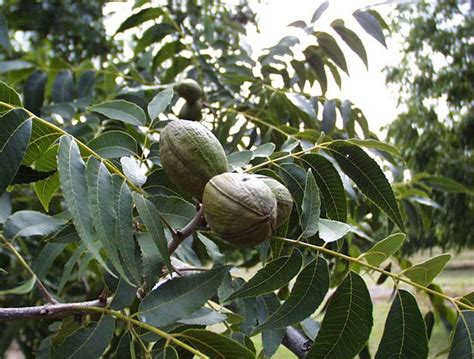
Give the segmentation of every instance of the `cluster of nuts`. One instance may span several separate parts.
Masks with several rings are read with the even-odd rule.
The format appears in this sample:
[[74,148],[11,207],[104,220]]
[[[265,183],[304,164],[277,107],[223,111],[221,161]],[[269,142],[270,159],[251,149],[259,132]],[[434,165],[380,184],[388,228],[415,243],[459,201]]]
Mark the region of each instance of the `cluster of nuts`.
[[[202,201],[205,219],[212,230],[222,239],[238,247],[249,247],[257,245],[269,237],[273,231],[287,221],[292,210],[293,202],[291,195],[286,187],[276,180],[262,175],[228,172],[228,163],[223,147],[213,133],[200,123],[186,120],[177,120],[169,123],[162,131],[160,137],[160,155],[162,166],[169,178],[177,187]],[[193,98],[196,104],[197,96],[190,97],[190,93],[184,91],[184,87],[180,87],[178,93],[188,101]]]
[[185,104],[182,107],[178,115],[180,119],[195,121],[200,121],[202,118],[202,109],[203,105],[202,100],[202,90],[198,83],[191,79],[185,79],[175,85],[174,89],[180,96],[186,100]]

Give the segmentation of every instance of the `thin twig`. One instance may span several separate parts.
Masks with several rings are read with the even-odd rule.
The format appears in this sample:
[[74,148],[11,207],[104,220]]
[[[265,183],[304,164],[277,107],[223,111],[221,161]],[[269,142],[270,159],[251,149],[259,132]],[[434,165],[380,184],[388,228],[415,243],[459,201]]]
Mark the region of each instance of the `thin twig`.
[[26,261],[11,243],[4,236],[0,235],[0,237],[5,244],[6,247],[13,253],[20,263],[35,280],[35,282],[39,290],[42,294],[46,301],[51,304],[57,304],[58,302],[49,292],[45,286],[28,264]]
[[168,253],[171,255],[179,246],[182,242],[196,231],[204,222],[203,212],[203,208],[201,205],[199,209],[196,213],[192,220],[184,227],[180,230],[176,232],[168,246]]

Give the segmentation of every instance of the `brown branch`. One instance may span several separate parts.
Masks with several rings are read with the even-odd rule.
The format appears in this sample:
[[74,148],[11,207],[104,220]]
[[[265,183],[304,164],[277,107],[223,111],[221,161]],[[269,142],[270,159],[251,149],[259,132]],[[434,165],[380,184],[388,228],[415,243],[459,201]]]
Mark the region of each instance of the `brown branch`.
[[196,213],[192,220],[184,227],[180,230],[173,234],[173,238],[168,246],[168,253],[171,255],[179,246],[182,242],[196,231],[204,222],[203,211],[202,204],[199,209]]
[[281,343],[285,346],[296,355],[300,358],[305,358],[307,353],[312,345],[312,341],[298,330],[291,326],[288,326],[285,330],[285,334]]
[[110,304],[112,298],[109,298],[105,301],[100,299],[89,301],[70,303],[47,304],[47,305],[29,307],[7,308],[0,308],[0,321],[6,321],[20,319],[37,319],[41,318],[44,319],[61,317],[69,315],[87,312],[89,307],[105,307],[109,302]]

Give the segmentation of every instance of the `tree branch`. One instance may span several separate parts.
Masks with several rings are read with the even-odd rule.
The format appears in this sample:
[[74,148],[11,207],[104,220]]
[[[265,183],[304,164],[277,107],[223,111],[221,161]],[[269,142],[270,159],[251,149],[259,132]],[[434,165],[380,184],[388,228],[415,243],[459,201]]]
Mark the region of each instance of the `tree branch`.
[[175,233],[172,240],[168,246],[168,253],[171,255],[179,246],[183,241],[191,235],[204,223],[203,211],[203,207],[201,204],[200,207],[191,221],[184,227],[180,230]]
[[291,326],[286,328],[284,338],[283,336],[282,344],[285,346],[300,358],[305,358],[307,353],[311,347],[312,341],[307,337],[295,328]]
[[88,311],[90,307],[105,307],[109,302],[110,304],[112,298],[109,298],[105,301],[100,299],[89,301],[70,303],[47,304],[47,305],[29,307],[7,308],[0,308],[0,321],[6,321],[20,319],[55,318],[84,312]]

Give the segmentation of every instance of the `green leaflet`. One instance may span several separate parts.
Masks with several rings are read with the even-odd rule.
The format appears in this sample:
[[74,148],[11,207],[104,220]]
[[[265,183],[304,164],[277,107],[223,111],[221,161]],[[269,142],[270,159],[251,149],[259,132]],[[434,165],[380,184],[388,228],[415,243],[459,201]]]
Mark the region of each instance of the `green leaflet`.
[[80,237],[87,247],[92,256],[106,269],[112,273],[105,263],[100,254],[101,245],[96,239],[96,235],[92,215],[92,209],[89,201],[85,169],[85,166],[78,147],[74,139],[69,136],[63,136],[60,140],[60,145],[58,153],[58,169],[61,187],[65,201],[75,227]]
[[112,175],[116,220],[116,227],[115,231],[116,235],[117,248],[125,269],[133,283],[137,285],[141,283],[142,261],[139,253],[139,249],[133,234],[133,204],[132,193],[124,179],[116,175]]
[[30,139],[32,123],[30,117],[24,110],[16,109],[5,113],[0,118],[0,162],[1,166],[0,177],[0,194],[1,196],[7,187],[13,179],[21,164]]
[[347,201],[343,185],[340,177],[337,171],[329,160],[318,154],[306,154],[301,159],[304,165],[312,169],[313,174],[316,180],[317,185],[321,192],[323,198],[326,211],[328,218],[339,221],[344,222],[347,220]]
[[137,105],[133,103],[123,100],[112,100],[114,101],[109,101],[98,104],[91,107],[90,110],[94,112],[99,113],[111,119],[120,121],[124,123],[133,125],[138,126],[144,126],[146,122],[146,116],[143,110]]
[[208,331],[199,329],[189,329],[175,335],[180,339],[187,342],[197,349],[211,358],[228,359],[251,359],[255,358],[255,353],[254,353],[239,343],[223,335]]
[[314,236],[318,231],[318,225],[320,214],[321,201],[320,200],[320,192],[310,168],[307,173],[306,178],[304,194],[302,205],[301,225],[303,233],[302,234],[304,238],[308,238]]
[[368,63],[367,54],[364,46],[358,35],[354,32],[346,27],[345,28],[344,22],[340,19],[337,20],[330,24],[334,29],[344,41],[360,58],[364,63],[368,70]]
[[319,332],[307,356],[308,359],[325,358],[351,359],[360,352],[365,345],[369,337],[373,323],[371,298],[363,279],[356,273],[350,272],[331,298]]
[[103,316],[99,322],[94,322],[88,326],[79,329],[65,339],[62,344],[54,348],[54,357],[58,357],[74,359],[91,358],[99,358],[108,346],[112,338],[115,324],[114,318],[107,316]]
[[[271,358],[277,350],[282,340],[285,333],[285,328],[279,328],[273,329],[263,330],[262,335],[263,350],[265,357]],[[278,310],[280,306],[280,302],[278,298],[275,293],[271,293],[258,297],[257,296],[258,320],[259,323],[264,323],[268,317]]]
[[108,131],[98,136],[88,143],[88,146],[93,150],[100,156],[106,159],[113,158],[117,158],[129,156],[135,156],[138,151],[138,146],[136,141],[133,137],[126,133],[121,131]]
[[474,357],[474,311],[461,311],[458,316],[458,318],[452,339],[450,347],[448,359],[455,359],[464,358],[468,359]]
[[404,226],[397,202],[391,187],[384,174],[376,162],[359,147],[344,141],[338,140],[332,142],[327,148],[334,157],[343,170],[357,185],[364,194],[381,209],[385,212],[390,219],[404,232]]
[[169,87],[164,90],[158,93],[152,100],[148,105],[148,113],[151,119],[153,120],[157,118],[159,114],[160,114],[167,108],[170,103],[172,98],[173,98],[174,92],[172,87]]
[[280,288],[287,284],[300,270],[302,263],[302,257],[301,253],[298,249],[294,249],[291,255],[278,258],[270,262],[256,273],[252,278],[229,297],[226,301],[230,301],[239,298],[254,297],[271,292]]
[[412,294],[404,290],[398,290],[394,301],[392,305],[385,324],[384,333],[375,358],[377,359],[392,358],[427,358],[428,354],[428,341],[424,319]]
[[217,290],[223,279],[225,274],[230,270],[229,266],[221,266],[205,272],[176,278],[167,281],[148,294],[140,304],[139,313],[141,321],[142,321],[157,327],[162,327],[173,323],[180,319],[185,318],[190,315],[202,306]]
[[413,266],[401,272],[405,276],[414,282],[424,286],[428,286],[433,280],[444,268],[451,258],[451,254],[441,254]]
[[152,239],[155,243],[159,251],[161,256],[167,267],[170,273],[173,272],[173,269],[168,251],[168,246],[167,241],[165,237],[164,230],[162,223],[160,219],[160,215],[153,203],[138,193],[134,192],[133,195],[134,202],[137,208],[139,214],[144,223],[145,224]]
[[401,247],[403,243],[406,238],[406,235],[402,233],[397,233],[389,236],[373,245],[368,251],[362,254],[359,258],[363,258],[370,264],[378,267],[378,266],[393,254]]
[[25,210],[23,211],[18,211],[11,215],[6,221],[3,229],[4,233],[7,238],[38,236],[47,236],[57,231],[66,224],[67,221],[53,217],[35,211]]
[[329,288],[329,278],[328,265],[325,259],[318,257],[306,265],[297,278],[290,295],[277,311],[268,317],[266,321],[258,326],[255,330],[260,331],[268,329],[285,327],[292,324],[303,320],[315,312],[323,300]]
[[128,278],[123,268],[121,259],[118,253],[116,226],[116,219],[117,215],[114,206],[109,202],[114,199],[114,191],[112,181],[112,177],[103,163],[94,157],[90,157],[86,165],[86,173],[89,201],[92,212],[92,219],[96,231],[96,235],[101,243],[109,260],[117,271],[128,283],[132,282]]

